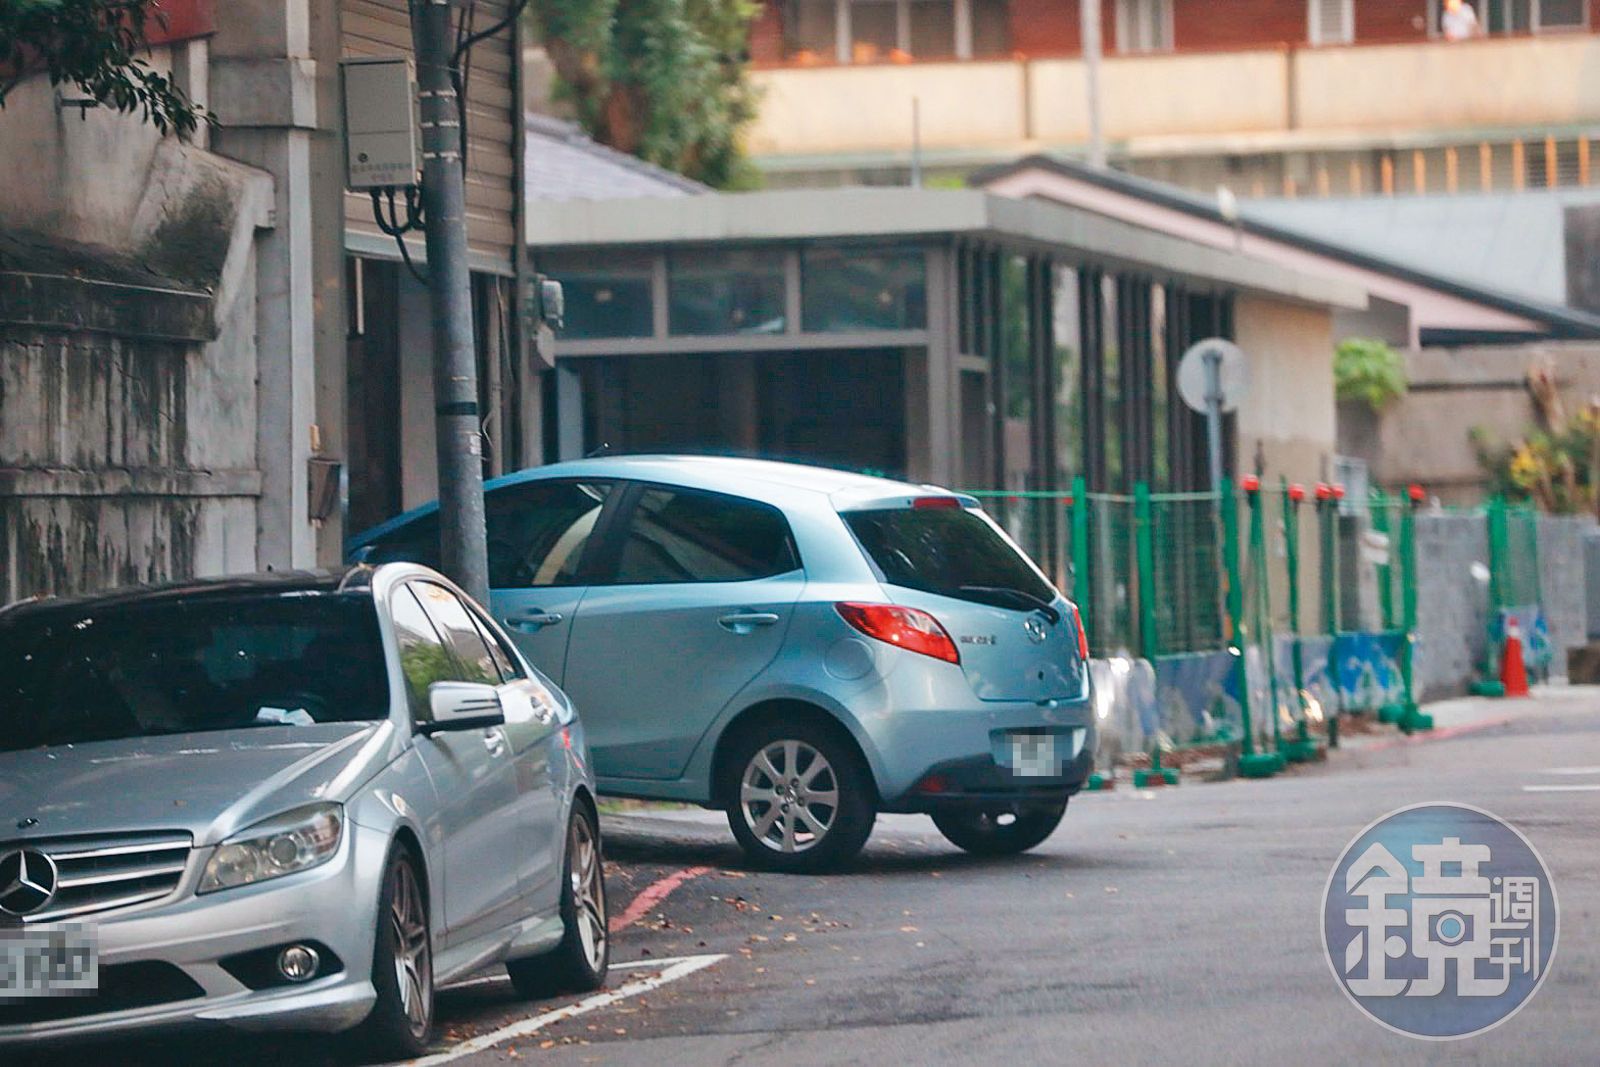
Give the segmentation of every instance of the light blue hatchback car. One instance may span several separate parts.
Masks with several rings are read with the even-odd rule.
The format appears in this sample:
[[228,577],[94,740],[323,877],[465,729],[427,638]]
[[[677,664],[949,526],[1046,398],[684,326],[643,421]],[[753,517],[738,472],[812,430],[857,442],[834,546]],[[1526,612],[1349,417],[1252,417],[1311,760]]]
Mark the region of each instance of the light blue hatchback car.
[[[1091,769],[1096,740],[1083,629],[1076,610],[970,497],[930,487],[784,463],[715,457],[637,456],[587,459],[524,471],[489,483],[486,496],[492,610],[530,660],[567,692],[585,716],[600,790],[613,795],[692,802],[727,811],[731,830],[752,858],[778,870],[810,871],[836,866],[863,847],[878,812],[927,812],[950,841],[971,852],[1001,854],[1027,850],[1050,836]],[[430,504],[353,539],[352,555],[366,561],[438,562],[438,509]]]

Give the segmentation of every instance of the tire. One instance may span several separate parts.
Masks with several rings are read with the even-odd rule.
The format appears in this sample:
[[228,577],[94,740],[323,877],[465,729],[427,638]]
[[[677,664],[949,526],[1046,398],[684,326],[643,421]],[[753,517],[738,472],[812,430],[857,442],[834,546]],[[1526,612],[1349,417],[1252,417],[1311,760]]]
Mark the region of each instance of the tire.
[[813,721],[785,722],[770,720],[740,734],[731,741],[720,784],[730,827],[749,859],[758,866],[789,873],[813,873],[834,869],[857,856],[871,833],[876,815],[876,797],[871,775],[855,748],[836,731]]
[[432,1036],[434,1012],[431,930],[420,868],[409,849],[396,846],[388,859],[380,891],[371,978],[378,997],[370,1014],[352,1033],[359,1055],[373,1062],[414,1059],[427,1051]]
[[600,988],[606,980],[609,964],[609,919],[605,889],[601,841],[596,817],[588,804],[575,801],[569,823],[563,868],[560,910],[564,931],[562,942],[553,950],[539,956],[507,961],[507,970],[519,995],[530,999],[567,993],[589,992]]
[[949,841],[968,853],[987,856],[1015,855],[1030,850],[1045,841],[1055,830],[1063,818],[1068,800],[1064,797],[1058,802],[1029,805],[1015,811],[974,809],[937,812],[932,817],[937,827]]

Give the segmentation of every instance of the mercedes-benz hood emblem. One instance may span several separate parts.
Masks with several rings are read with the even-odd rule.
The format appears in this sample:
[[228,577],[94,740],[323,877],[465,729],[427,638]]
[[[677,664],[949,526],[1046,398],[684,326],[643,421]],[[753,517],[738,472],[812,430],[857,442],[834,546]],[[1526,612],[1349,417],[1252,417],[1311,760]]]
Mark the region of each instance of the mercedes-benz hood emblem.
[[14,917],[22,917],[40,911],[54,898],[58,885],[58,870],[54,861],[46,854],[35,849],[17,849],[0,855],[0,913]]

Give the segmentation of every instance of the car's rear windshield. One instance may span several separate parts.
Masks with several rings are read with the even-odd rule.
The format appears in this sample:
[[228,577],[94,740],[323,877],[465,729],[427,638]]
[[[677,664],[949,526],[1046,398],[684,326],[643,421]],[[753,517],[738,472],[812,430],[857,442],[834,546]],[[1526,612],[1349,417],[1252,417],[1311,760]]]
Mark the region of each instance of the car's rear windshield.
[[1007,540],[977,512],[962,508],[900,508],[846,512],[841,515],[887,584],[1026,611],[1032,602],[1051,602],[1057,594]]
[[188,601],[34,610],[0,618],[0,751],[181,733],[383,719],[388,715],[389,692],[375,605],[368,595],[308,594],[193,599]]

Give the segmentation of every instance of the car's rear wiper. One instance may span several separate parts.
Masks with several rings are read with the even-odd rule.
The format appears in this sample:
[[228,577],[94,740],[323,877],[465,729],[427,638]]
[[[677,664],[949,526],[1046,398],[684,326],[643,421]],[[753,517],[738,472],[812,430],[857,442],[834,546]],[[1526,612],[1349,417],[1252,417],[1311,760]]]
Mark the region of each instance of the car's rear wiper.
[[963,585],[958,587],[960,592],[984,595],[1001,595],[1008,596],[1029,606],[1045,615],[1053,626],[1061,620],[1060,612],[1048,601],[1024,590],[1007,587],[1000,587],[977,585]]

